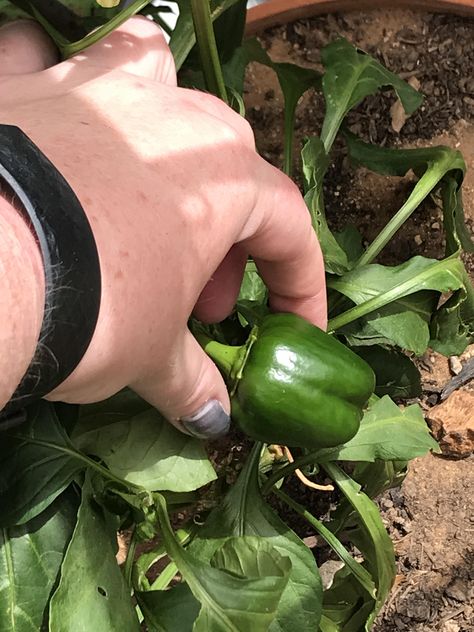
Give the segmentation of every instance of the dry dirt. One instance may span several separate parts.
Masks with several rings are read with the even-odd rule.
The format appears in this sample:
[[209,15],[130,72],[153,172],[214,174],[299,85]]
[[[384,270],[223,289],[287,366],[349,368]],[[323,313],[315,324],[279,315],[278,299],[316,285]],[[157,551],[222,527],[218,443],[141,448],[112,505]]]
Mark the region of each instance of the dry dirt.
[[[366,99],[350,118],[351,129],[367,140],[388,146],[420,146],[443,143],[463,152],[468,168],[464,189],[465,218],[472,233],[474,225],[474,20],[399,10],[380,10],[326,16],[302,21],[261,34],[261,41],[275,61],[290,61],[321,70],[319,49],[340,34],[379,59],[388,67],[408,79],[415,77],[426,97],[419,112],[406,121],[398,134],[392,127],[390,108],[396,99],[391,92]],[[411,463],[408,475],[401,489],[390,491],[379,500],[383,517],[395,543],[399,571],[395,587],[375,628],[376,632],[472,632],[474,628],[474,459],[453,460],[431,455]],[[363,169],[355,171],[348,165],[343,146],[336,143],[333,164],[326,189],[328,219],[335,228],[353,222],[361,231],[365,240],[371,240],[409,193],[413,184],[411,178],[390,178],[372,174]],[[256,132],[258,148],[264,157],[279,167],[282,163],[282,98],[275,76],[268,68],[253,64],[247,75],[247,114]],[[379,259],[386,264],[399,263],[417,254],[438,258],[444,253],[440,210],[429,200],[416,212]],[[426,411],[439,402],[441,390],[453,379],[452,364],[439,354],[429,352],[419,361],[425,390],[420,402]],[[300,146],[303,137],[319,132],[323,115],[323,100],[317,93],[306,93],[298,108],[295,142]],[[295,175],[300,179],[298,152],[295,150]],[[472,256],[465,261],[472,276],[474,270],[474,260]],[[473,354],[472,349],[461,359],[465,361]],[[469,383],[463,389],[473,389]]]

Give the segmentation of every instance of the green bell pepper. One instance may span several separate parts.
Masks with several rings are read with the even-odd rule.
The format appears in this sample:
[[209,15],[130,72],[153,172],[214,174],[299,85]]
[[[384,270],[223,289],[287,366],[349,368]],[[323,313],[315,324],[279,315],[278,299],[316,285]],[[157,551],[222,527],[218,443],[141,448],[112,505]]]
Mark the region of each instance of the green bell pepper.
[[368,364],[335,338],[292,313],[267,315],[258,326],[254,327],[245,345],[238,347],[227,346],[202,336],[197,336],[208,355],[215,361],[226,377],[230,391],[232,407],[231,414],[244,433],[257,440],[282,445],[313,448],[337,446],[348,441],[357,433],[364,408],[375,388],[375,376]]

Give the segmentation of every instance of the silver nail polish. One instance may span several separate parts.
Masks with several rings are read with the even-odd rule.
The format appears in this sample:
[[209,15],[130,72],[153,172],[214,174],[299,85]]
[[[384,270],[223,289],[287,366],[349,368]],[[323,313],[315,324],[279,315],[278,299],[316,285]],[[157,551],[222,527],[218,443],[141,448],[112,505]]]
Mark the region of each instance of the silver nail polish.
[[230,416],[224,410],[221,403],[218,400],[210,399],[197,411],[192,415],[181,418],[181,424],[188,433],[195,437],[203,439],[213,439],[225,435],[228,431],[230,427]]

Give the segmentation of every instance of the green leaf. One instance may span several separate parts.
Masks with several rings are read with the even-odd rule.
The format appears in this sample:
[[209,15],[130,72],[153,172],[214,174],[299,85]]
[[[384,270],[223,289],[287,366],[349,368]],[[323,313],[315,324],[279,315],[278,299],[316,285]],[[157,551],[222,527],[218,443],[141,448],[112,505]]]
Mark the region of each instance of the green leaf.
[[373,264],[358,267],[346,273],[343,277],[328,279],[328,286],[346,296],[356,303],[355,307],[330,320],[328,328],[334,330],[352,322],[361,317],[382,337],[403,348],[421,354],[426,350],[429,340],[429,322],[438,297],[425,291],[447,292],[464,287],[463,266],[459,259],[455,256],[439,261],[417,256],[398,266],[391,267]]
[[323,625],[322,630],[331,630],[335,629],[338,632],[360,632],[364,629],[364,625],[375,603],[375,597],[369,597],[367,593],[362,590],[360,585],[356,582],[354,576],[350,574],[347,568],[343,568],[334,575],[332,586],[324,592]]
[[301,96],[309,89],[313,87],[319,89],[321,85],[321,75],[312,69],[298,66],[294,64],[282,62],[273,62],[257,40],[247,40],[244,44],[249,61],[254,61],[270,68],[275,71],[283,94],[284,102],[284,164],[283,169],[286,174],[290,176],[292,169],[294,123],[296,107]]
[[410,358],[398,351],[393,349],[388,349],[377,345],[372,346],[362,347],[352,349],[369,364],[374,371],[376,378],[376,383],[375,392],[380,398],[384,395],[388,395],[393,398],[403,398],[407,399],[420,396],[422,391],[420,372]]
[[346,141],[351,161],[356,166],[362,165],[370,170],[383,175],[404,176],[412,169],[420,179],[427,172],[434,174],[435,172],[440,174],[439,179],[450,172],[458,188],[461,184],[466,170],[466,165],[461,152],[446,146],[436,146],[423,148],[407,149],[381,147],[364,142],[348,131],[344,129],[344,137]]
[[301,153],[306,192],[305,201],[311,216],[313,227],[317,235],[323,252],[326,272],[342,275],[351,268],[347,254],[329,228],[326,218],[323,194],[323,181],[329,162],[322,140],[316,136],[306,140]]
[[90,46],[96,43],[108,35],[114,30],[128,19],[140,11],[149,4],[151,0],[135,0],[130,3],[122,10],[117,12],[115,9],[106,9],[112,13],[111,18],[77,41],[70,41],[64,34],[64,28],[63,24],[54,23],[44,15],[29,1],[31,15],[38,21],[55,43],[58,48],[63,59],[76,55]]
[[363,252],[362,239],[362,235],[354,225],[348,223],[343,230],[334,233],[334,237],[339,245],[345,252],[351,267],[357,262]]
[[[193,628],[194,632],[214,631],[219,632],[238,632],[244,629],[250,629],[263,632],[267,630],[275,615],[281,595],[287,584],[291,563],[287,556],[280,555],[272,546],[270,542],[252,540],[244,542],[243,538],[234,538],[218,544],[219,554],[213,551],[212,559],[204,562],[193,555],[189,548],[185,551],[176,539],[170,524],[164,499],[159,493],[153,495],[156,500],[155,510],[163,541],[169,556],[173,560],[182,576],[189,586],[194,596],[201,604],[201,609]],[[231,559],[231,568],[235,571],[237,558],[241,569],[251,574],[249,576],[222,569],[222,564]]]
[[268,312],[267,301],[268,291],[258,272],[256,265],[253,261],[248,261],[246,267],[236,306],[240,323],[244,327],[249,324],[252,326],[259,323]]
[[321,618],[319,630],[319,632],[341,632],[341,628],[336,624],[328,617],[324,614],[323,614]]
[[375,586],[370,575],[362,565],[353,558],[334,534],[319,520],[311,514],[300,504],[280,489],[273,488],[273,492],[280,498],[290,507],[294,509],[299,515],[306,519],[309,523],[326,542],[332,549],[345,565],[347,569],[357,581],[371,597],[375,597]]
[[287,556],[283,556],[267,541],[260,538],[247,536],[228,539],[216,552],[211,561],[212,568],[227,572],[220,574],[222,585],[217,584],[218,576],[213,577],[210,569],[205,573],[212,582],[212,589],[227,617],[235,627],[229,628],[216,620],[215,614],[209,604],[202,602],[202,608],[194,626],[194,632],[225,631],[233,629],[237,632],[244,629],[266,632],[275,617],[281,595],[287,584],[292,562]]
[[354,469],[352,476],[362,487],[362,489],[370,498],[374,498],[378,496],[383,492],[389,489],[400,486],[404,479],[407,473],[407,461],[376,461],[372,463],[368,462],[357,463]]
[[112,473],[125,481],[141,486],[148,490],[167,490],[177,492],[191,491],[203,486],[216,478],[214,470],[208,459],[202,442],[180,432],[165,420],[158,412],[128,390],[100,404],[81,407],[81,415],[72,437],[74,445],[82,451],[100,457],[106,464]]
[[388,70],[370,56],[357,49],[343,38],[331,43],[322,50],[321,55],[326,71],[323,78],[323,90],[326,102],[326,112],[321,135],[326,151],[329,152],[342,121],[348,112],[357,105],[367,96],[373,94],[383,87],[392,86],[396,92],[407,114],[411,114],[421,103],[423,99],[422,95],[393,73]]
[[193,625],[199,614],[200,605],[193,595],[188,585],[184,583],[181,583],[169,590],[161,591],[135,592],[135,595],[145,619],[149,632],[189,632],[193,632]]
[[269,628],[270,632],[283,632],[292,628],[302,632],[314,632],[320,619],[322,596],[322,586],[313,554],[263,500],[258,483],[258,458],[259,452],[257,444],[245,465],[236,483],[228,493],[220,505],[210,515],[203,528],[189,546],[191,552],[205,562],[209,561],[218,547],[230,536],[258,536],[264,539],[283,555],[289,555],[292,562],[292,567],[288,583],[281,598],[275,620]]
[[89,630],[123,630],[139,632],[140,628],[130,594],[130,588],[126,585],[115,558],[117,546],[115,520],[101,507],[94,502],[92,482],[88,474],[82,489],[82,499],[76,526],[62,565],[60,582],[50,602],[50,630],[57,632],[67,632],[84,629],[85,624]]
[[444,226],[446,234],[446,256],[456,253],[461,248],[467,252],[474,252],[474,242],[467,228],[465,221],[462,194],[462,190],[457,179],[453,175],[449,174],[444,177],[441,190],[444,221]]
[[396,574],[395,559],[393,545],[384,527],[377,507],[370,498],[361,491],[360,485],[353,480],[336,465],[327,463],[322,466],[337,485],[356,514],[360,527],[350,532],[349,536],[363,555],[366,565],[374,580],[377,588],[377,597],[375,603],[362,613],[365,622],[364,631],[369,632],[377,614],[387,598]]
[[247,261],[245,270],[239,294],[238,301],[246,300],[249,301],[254,301],[258,303],[262,303],[266,302],[268,293],[267,289],[259,273],[255,263],[252,261]]
[[79,502],[78,495],[71,488],[56,499],[46,510],[25,525],[0,529],[0,632],[38,632],[47,620],[48,605],[51,593],[56,583],[65,551],[74,529]]
[[[175,28],[172,34],[170,42],[170,47],[174,57],[176,69],[180,69],[196,42],[190,4],[189,0],[176,0],[179,7],[179,17]],[[240,0],[211,0],[210,5],[212,22],[214,21],[228,9]]]
[[19,426],[3,431],[0,446],[0,505],[2,509],[0,516],[0,526],[10,526],[25,523],[39,514],[55,500],[70,483],[78,472],[86,465],[79,459],[66,433],[58,421],[53,404],[41,400],[39,403],[28,408],[28,420]]
[[432,319],[430,328],[431,334],[430,347],[446,356],[459,355],[474,341],[474,287],[465,269],[463,270],[464,287],[453,293],[449,299],[437,310]]
[[[459,226],[463,216],[462,211],[459,207],[460,189],[466,168],[461,152],[442,146],[418,149],[403,149],[383,148],[364,143],[345,130],[344,134],[352,162],[366,167],[380,174],[404,176],[411,168],[420,179],[403,205],[369,246],[359,260],[358,265],[370,263],[382,250],[402,225],[419,206],[424,199],[433,191],[438,188],[444,178],[449,178],[455,183],[450,202],[445,197],[445,224],[448,228],[447,247],[449,254],[456,251],[452,247],[452,241],[459,239],[453,231],[461,230]],[[455,204],[457,208],[450,208],[449,205]]]
[[245,28],[247,9],[247,0],[237,0],[235,4],[226,9],[214,22],[214,31],[220,59],[222,64],[229,62],[233,57],[236,51],[241,47]]
[[337,448],[321,451],[321,461],[332,460],[363,461],[389,460],[407,461],[425,454],[430,450],[439,451],[437,443],[431,436],[424,420],[422,412],[418,405],[413,405],[401,410],[388,396],[384,396],[369,407],[362,420],[358,433],[347,443]]

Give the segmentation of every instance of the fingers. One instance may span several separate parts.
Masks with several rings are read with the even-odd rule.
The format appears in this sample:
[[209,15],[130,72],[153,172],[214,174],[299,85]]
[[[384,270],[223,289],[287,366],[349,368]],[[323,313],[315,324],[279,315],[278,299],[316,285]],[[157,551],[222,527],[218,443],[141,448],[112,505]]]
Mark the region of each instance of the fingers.
[[216,366],[208,357],[187,329],[165,367],[160,367],[155,375],[150,375],[131,386],[141,396],[154,406],[178,428],[185,433],[201,438],[214,438],[226,434],[230,426],[230,401],[225,384]]
[[119,69],[131,74],[164,83],[175,87],[177,83],[176,72],[173,57],[161,30],[155,23],[144,17],[132,17],[107,37],[85,50],[75,57],[75,61],[86,61],[90,64],[110,69]]
[[327,310],[324,265],[321,249],[311,224],[309,212],[297,187],[285,175],[262,160],[260,179],[256,179],[259,184],[257,201],[254,212],[245,229],[243,245],[254,258],[259,270],[269,289],[270,306],[275,311],[296,313],[323,329],[327,327]]
[[194,309],[193,313],[196,318],[206,323],[215,323],[224,320],[233,310],[241,285],[247,259],[247,252],[241,246],[237,245],[230,250],[201,293]]
[[58,63],[58,52],[53,42],[42,28],[36,23],[30,20],[22,20],[6,24],[0,30],[0,75],[14,75],[38,72]]

